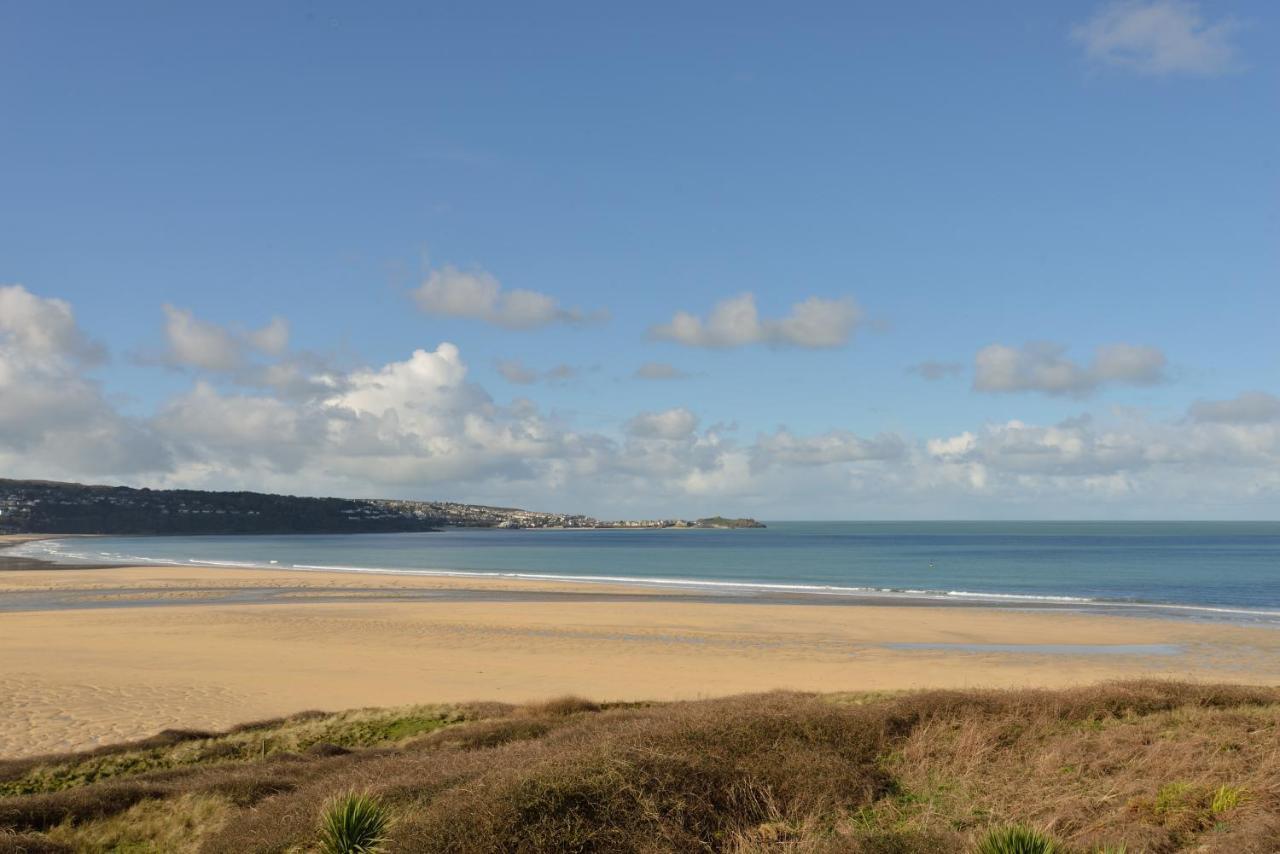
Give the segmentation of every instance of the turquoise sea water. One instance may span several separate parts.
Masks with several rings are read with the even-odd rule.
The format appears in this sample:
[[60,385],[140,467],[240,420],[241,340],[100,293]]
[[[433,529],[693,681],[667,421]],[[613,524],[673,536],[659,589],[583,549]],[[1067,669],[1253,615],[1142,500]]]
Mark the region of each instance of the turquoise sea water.
[[243,565],[359,571],[482,573],[558,579],[619,579],[717,592],[874,596],[1055,605],[1112,606],[1139,609],[1149,605],[1270,622],[1280,618],[1280,523],[916,522],[776,522],[761,530],[603,530],[591,531],[458,529],[423,534],[152,537],[108,537],[38,542],[19,547],[29,555],[58,561],[191,563],[211,566]]

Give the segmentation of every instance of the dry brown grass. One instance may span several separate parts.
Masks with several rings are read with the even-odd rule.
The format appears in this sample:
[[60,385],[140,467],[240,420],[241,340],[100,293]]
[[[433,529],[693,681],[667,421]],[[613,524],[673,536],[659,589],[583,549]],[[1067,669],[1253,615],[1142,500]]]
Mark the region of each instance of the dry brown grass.
[[[314,844],[319,810],[333,794],[354,790],[373,794],[394,816],[388,850],[432,852],[598,852],[720,851],[737,853],[966,851],[989,828],[1020,823],[1050,833],[1072,851],[1092,852],[1105,845],[1140,851],[1280,852],[1280,690],[1133,681],[1069,691],[935,691],[866,699],[779,693],[694,702],[606,708],[572,697],[520,708],[490,704],[445,711],[458,723],[372,747],[362,746],[327,716],[259,723],[253,738],[269,740],[277,729],[302,725],[335,740],[314,740],[304,752],[147,771],[47,792],[0,799],[0,826],[19,834],[0,844],[68,844],[84,850],[108,850],[114,839],[133,851],[286,852]],[[406,715],[390,711],[346,718],[345,725],[367,733],[370,719],[397,733]],[[198,741],[215,757],[219,740],[243,738],[241,727],[235,733]]]

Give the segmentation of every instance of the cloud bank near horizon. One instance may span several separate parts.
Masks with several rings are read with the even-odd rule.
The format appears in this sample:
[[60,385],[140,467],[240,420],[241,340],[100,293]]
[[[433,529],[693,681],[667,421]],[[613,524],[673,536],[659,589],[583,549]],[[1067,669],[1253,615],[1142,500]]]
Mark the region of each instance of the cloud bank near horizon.
[[[0,466],[12,476],[106,480],[158,487],[242,488],[315,494],[400,495],[494,499],[618,514],[683,512],[687,508],[795,515],[865,515],[878,507],[898,514],[914,508],[1025,508],[1044,498],[1056,507],[1157,506],[1225,507],[1248,516],[1248,508],[1274,508],[1280,492],[1280,398],[1257,389],[1226,400],[1197,400],[1177,419],[1162,422],[1132,413],[1078,417],[1048,425],[1007,419],[936,437],[888,433],[866,437],[838,427],[806,436],[783,426],[746,438],[721,422],[704,426],[703,415],[688,405],[629,414],[614,431],[583,431],[524,397],[501,402],[473,380],[459,347],[446,342],[385,364],[310,373],[288,348],[287,325],[277,319],[254,331],[228,330],[171,307],[164,308],[164,333],[174,359],[194,374],[191,386],[141,417],[124,414],[91,374],[108,353],[80,327],[69,304],[10,285],[0,291]],[[1077,395],[1106,382],[1154,383],[1163,375],[1164,355],[1146,348],[1116,345],[1099,349],[1089,366],[1069,362],[1053,347],[987,349],[974,370],[985,390]],[[249,353],[263,375],[279,368],[304,374],[286,388],[240,380]]]

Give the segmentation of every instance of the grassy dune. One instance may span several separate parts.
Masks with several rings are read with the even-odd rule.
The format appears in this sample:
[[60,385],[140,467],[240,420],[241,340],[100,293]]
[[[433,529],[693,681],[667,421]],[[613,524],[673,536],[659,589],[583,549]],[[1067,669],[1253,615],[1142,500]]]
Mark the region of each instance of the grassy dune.
[[992,831],[1034,828],[1067,852],[1168,851],[1268,852],[1280,850],[1280,690],[1131,681],[1068,691],[921,692],[889,696],[766,694],[696,702],[603,707],[575,698],[522,707],[482,704],[296,715],[216,733],[167,731],[144,741],[82,753],[0,763],[0,851],[277,852],[320,850],[323,811],[345,793],[367,794],[386,817],[384,850],[438,852],[542,851],[909,852],[974,851]]

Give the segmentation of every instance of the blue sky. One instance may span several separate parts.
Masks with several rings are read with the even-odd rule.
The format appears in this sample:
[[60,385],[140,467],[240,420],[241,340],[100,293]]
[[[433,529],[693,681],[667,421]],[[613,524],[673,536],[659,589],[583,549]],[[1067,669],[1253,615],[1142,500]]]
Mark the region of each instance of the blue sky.
[[[137,483],[515,501],[614,515],[745,511],[768,517],[1179,516],[1274,518],[1280,507],[1280,351],[1277,10],[1273,3],[1141,1],[1116,3],[676,4],[377,4],[3,4],[0,12],[0,282],[15,290],[1,319],[0,467],[17,474]],[[751,293],[759,321],[715,335],[660,330],[682,311],[706,321],[718,303]],[[397,398],[379,369],[455,344],[462,378],[422,363]],[[62,304],[75,319],[54,348],[32,345],[38,323],[63,323]],[[276,318],[288,340],[256,348],[248,334]],[[632,374],[653,361],[685,377],[643,380]],[[785,322],[808,299],[818,326]],[[536,292],[541,303],[510,309],[510,292]],[[213,434],[182,433],[196,412]],[[386,392],[368,403],[358,377]]]

